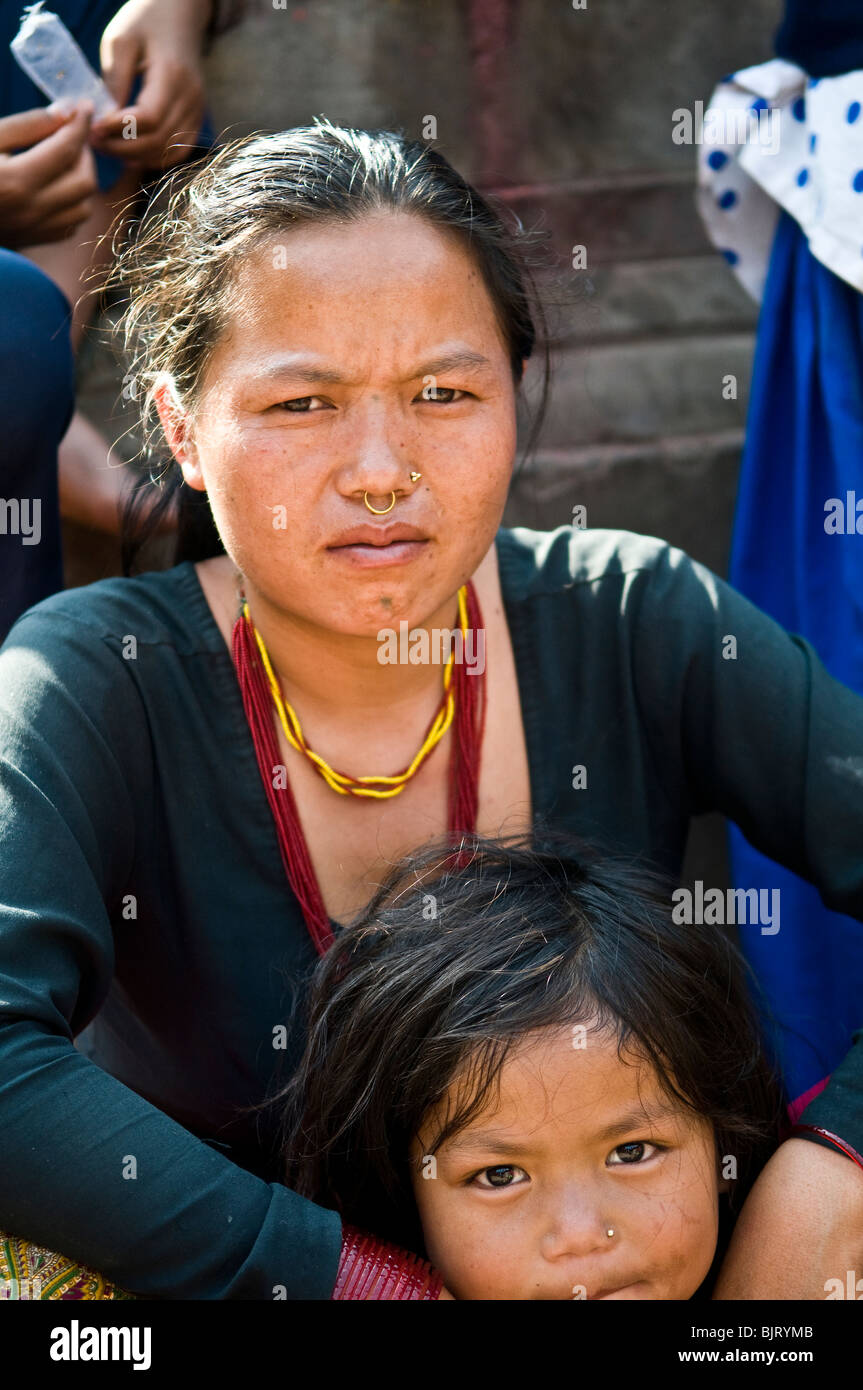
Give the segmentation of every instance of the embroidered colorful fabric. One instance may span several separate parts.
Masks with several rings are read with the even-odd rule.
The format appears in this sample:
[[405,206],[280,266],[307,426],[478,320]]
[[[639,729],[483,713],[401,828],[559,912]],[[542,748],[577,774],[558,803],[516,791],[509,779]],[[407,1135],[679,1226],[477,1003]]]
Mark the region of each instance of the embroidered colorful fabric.
[[0,1232],[0,1299],[40,1301],[45,1300],[134,1300],[136,1296],[119,1288],[92,1269],[72,1262],[62,1255],[22,1239]]
[[[60,1254],[0,1231],[0,1299],[30,1301],[55,1300],[135,1300],[136,1296],[120,1288],[89,1267],[76,1264]],[[441,1276],[418,1257],[348,1227],[343,1230],[343,1247],[334,1299],[437,1300],[442,1286]]]

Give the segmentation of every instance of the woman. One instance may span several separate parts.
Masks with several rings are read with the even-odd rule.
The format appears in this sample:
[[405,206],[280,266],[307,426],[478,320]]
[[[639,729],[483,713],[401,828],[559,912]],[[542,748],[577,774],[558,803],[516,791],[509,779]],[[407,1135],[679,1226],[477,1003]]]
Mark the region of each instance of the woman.
[[[863,754],[863,702],[828,676],[813,653],[703,568],[660,541],[620,531],[510,531],[499,527],[514,458],[516,389],[536,341],[521,240],[435,151],[388,132],[345,131],[319,120],[314,126],[228,145],[147,222],[124,264],[135,379],[172,450],[163,505],[182,487],[180,565],[164,573],[108,581],[52,597],[21,617],[0,652],[3,904],[0,917],[0,1219],[5,1228],[147,1298],[434,1297],[435,1274],[340,1229],[339,1219],[278,1183],[277,1138],[253,1108],[297,1063],[304,1039],[284,1020],[334,928],[363,908],[392,861],[447,831],[515,835],[541,820],[679,871],[690,813],[715,808],[735,818],[766,852],[805,871],[829,903],[863,920],[863,783],[846,772]],[[837,1242],[863,1217],[863,1175],[836,1149],[794,1138],[784,1148],[811,1173],[834,1175]],[[458,627],[483,639],[484,667],[422,662],[422,639]],[[396,633],[409,659],[380,661]],[[847,1138],[862,1111],[838,1105]]]

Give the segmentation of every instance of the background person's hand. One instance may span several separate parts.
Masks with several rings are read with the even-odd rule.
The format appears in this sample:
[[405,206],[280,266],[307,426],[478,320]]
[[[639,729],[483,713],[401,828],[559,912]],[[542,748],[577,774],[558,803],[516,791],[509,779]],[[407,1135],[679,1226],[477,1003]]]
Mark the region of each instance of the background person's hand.
[[93,106],[88,102],[81,102],[70,113],[46,107],[31,109],[0,118],[0,245],[10,248],[42,244],[62,239],[90,216],[97,187],[95,163],[87,141]]
[[845,1288],[849,1271],[855,1271],[855,1279],[863,1276],[863,1169],[840,1152],[797,1137],[782,1144],[761,1172],[738,1218],[713,1296],[717,1300],[825,1300],[832,1287],[827,1282],[838,1278]]
[[[204,84],[201,54],[203,35],[211,13],[211,0],[127,0],[103,31],[100,48],[102,77],[121,109],[93,125],[92,140],[95,148],[142,168],[166,168],[181,161],[197,138],[204,112]],[[143,72],[143,84],[134,106],[126,106],[136,73]]]

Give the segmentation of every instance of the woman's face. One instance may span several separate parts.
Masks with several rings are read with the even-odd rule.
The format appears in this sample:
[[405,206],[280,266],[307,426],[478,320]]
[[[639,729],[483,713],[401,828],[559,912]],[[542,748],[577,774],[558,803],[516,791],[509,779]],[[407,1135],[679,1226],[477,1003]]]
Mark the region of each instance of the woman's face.
[[425,1120],[411,1151],[413,1184],[429,1257],[456,1298],[514,1300],[537,1299],[679,1300],[689,1298],[707,1276],[717,1244],[719,1183],[712,1125],[679,1106],[672,1106],[647,1066],[620,1061],[615,1041],[592,1029],[585,1034],[545,1029],[526,1038],[510,1054],[501,1071],[499,1095],[460,1132],[437,1149],[433,1165],[425,1147],[465,1079],[456,1078],[447,1097]]
[[[370,635],[402,618],[420,621],[451,599],[487,553],[501,520],[516,447],[515,392],[508,352],[478,266],[457,236],[410,215],[381,212],[351,224],[297,227],[262,243],[238,266],[226,330],[211,355],[195,417],[172,414],[165,392],[157,397],[163,423],[188,485],[206,492],[226,549],[255,591],[277,608],[344,634]],[[369,545],[338,545],[350,527],[416,527],[414,542],[375,550]],[[376,509],[387,508],[395,491],[397,503],[384,517],[370,514],[363,494]]]

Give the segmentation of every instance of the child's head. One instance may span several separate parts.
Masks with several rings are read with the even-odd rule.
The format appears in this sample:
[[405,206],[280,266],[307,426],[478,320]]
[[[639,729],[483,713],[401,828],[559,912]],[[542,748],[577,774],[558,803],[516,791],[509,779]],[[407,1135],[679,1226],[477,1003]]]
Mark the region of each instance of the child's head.
[[456,1297],[470,1299],[689,1298],[705,1279],[716,1253],[720,1191],[740,1200],[776,1138],[781,1099],[761,1049],[738,953],[717,928],[673,923],[670,883],[625,861],[588,862],[558,838],[539,847],[471,839],[459,868],[437,847],[399,865],[358,921],[341,933],[315,975],[307,1050],[287,1097],[287,1181],[359,1226],[427,1253]]

